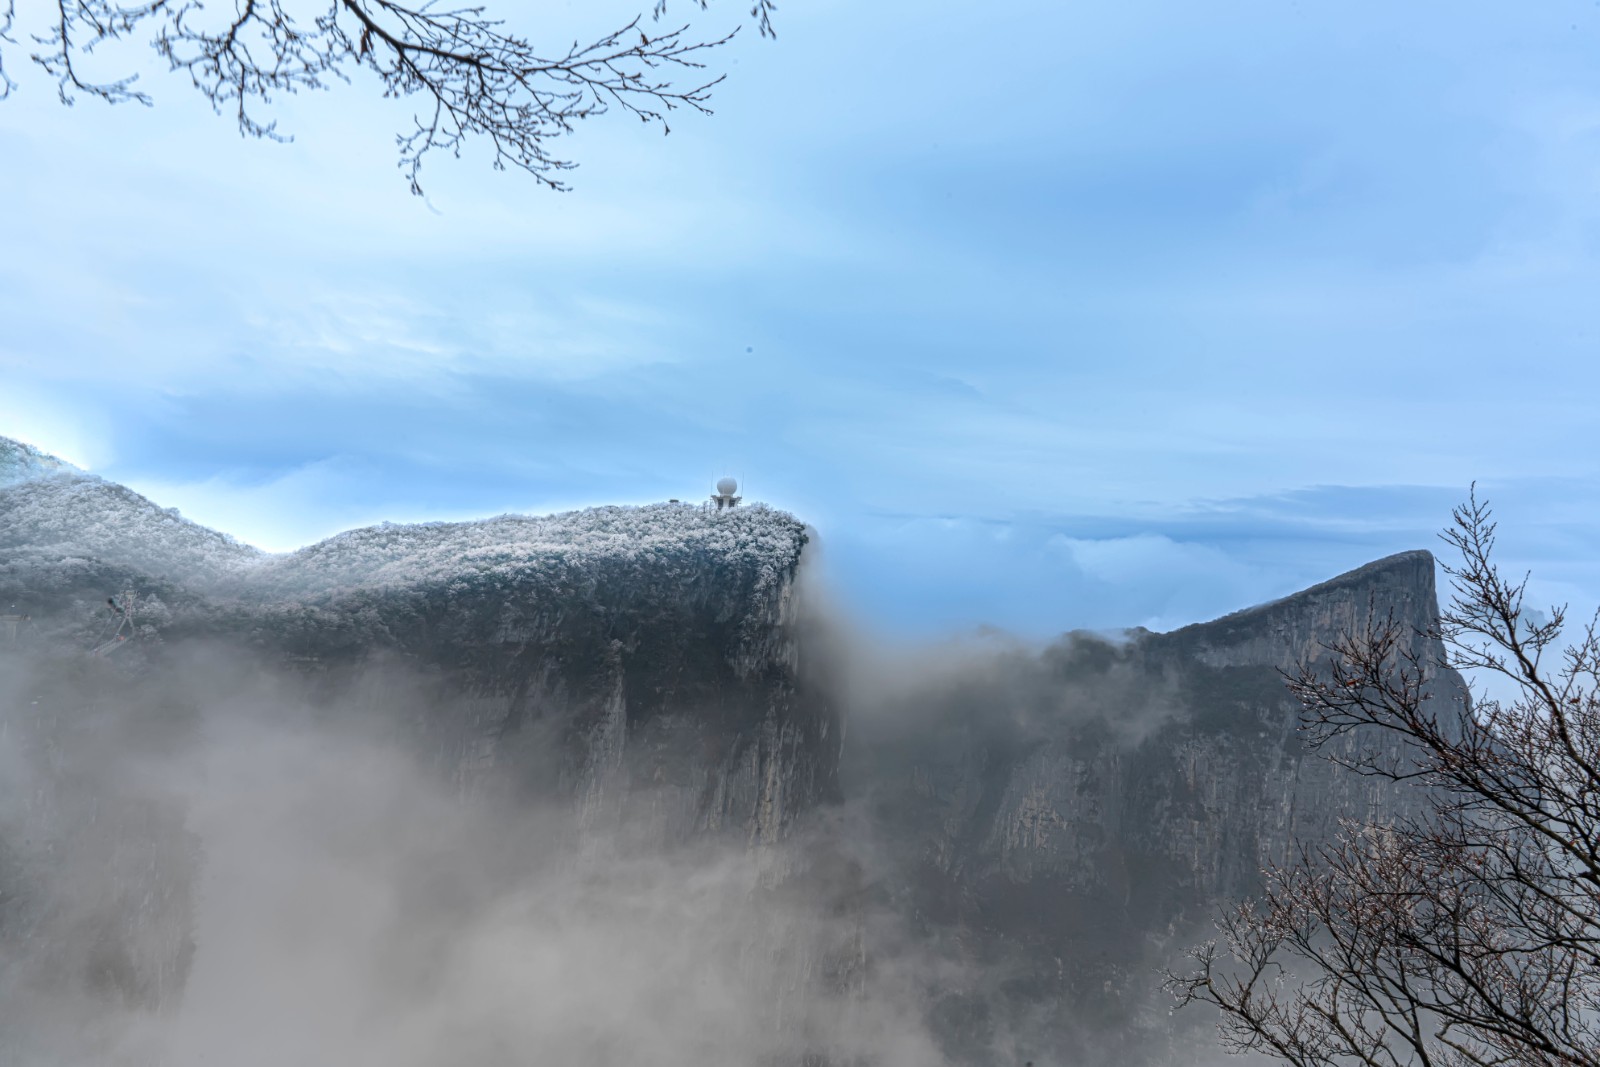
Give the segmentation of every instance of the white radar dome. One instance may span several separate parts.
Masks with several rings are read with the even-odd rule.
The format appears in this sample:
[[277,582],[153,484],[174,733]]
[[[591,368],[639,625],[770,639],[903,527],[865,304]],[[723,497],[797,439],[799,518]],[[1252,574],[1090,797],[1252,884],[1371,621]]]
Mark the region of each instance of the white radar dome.
[[723,477],[716,484],[716,488],[718,493],[723,496],[732,496],[736,494],[738,487],[737,481],[731,477]]

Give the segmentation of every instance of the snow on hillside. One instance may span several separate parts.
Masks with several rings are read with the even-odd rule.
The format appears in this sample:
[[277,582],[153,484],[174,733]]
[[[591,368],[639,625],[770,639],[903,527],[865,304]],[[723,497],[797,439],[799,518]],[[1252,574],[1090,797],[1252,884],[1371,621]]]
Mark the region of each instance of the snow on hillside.
[[25,481],[65,473],[79,472],[78,468],[67,462],[34,447],[5,437],[0,437],[0,488]]
[[287,596],[344,588],[447,585],[470,578],[507,579],[588,571],[603,561],[652,568],[673,568],[708,559],[755,572],[757,587],[766,586],[789,575],[805,541],[804,525],[787,513],[757,505],[720,513],[688,505],[659,504],[640,507],[598,507],[545,517],[507,516],[473,522],[408,525],[388,524],[350,531],[288,555],[266,559],[248,575],[248,585],[263,594]]
[[59,474],[51,477],[35,478],[0,488],[0,552],[14,554],[25,550],[33,557],[81,558],[122,566],[184,586],[205,585],[259,563],[267,554],[178,515],[175,509],[163,509],[124,486],[89,475]]
[[545,517],[507,516],[465,523],[386,524],[350,531],[287,555],[272,555],[188,520],[121,485],[63,467],[65,474],[47,465],[41,452],[0,439],[21,479],[0,488],[0,550],[15,566],[38,572],[74,561],[123,567],[195,592],[231,593],[253,599],[292,599],[364,588],[490,585],[597,574],[602,563],[661,574],[687,571],[706,562],[740,571],[759,590],[790,575],[805,539],[804,525],[788,514],[758,504],[719,513],[699,506],[666,504],[637,507],[598,507]]
[[545,517],[507,516],[465,523],[386,524],[350,531],[287,555],[269,554],[184,518],[125,487],[88,474],[29,445],[0,437],[0,548],[15,583],[28,584],[23,571],[45,578],[45,569],[89,564],[124,568],[194,591],[233,593],[255,599],[289,599],[363,588],[488,585],[566,578],[621,566],[659,575],[688,571],[708,562],[738,571],[759,590],[790,576],[805,540],[804,526],[791,515],[758,504],[718,513],[703,506],[664,504],[641,507],[597,507]]

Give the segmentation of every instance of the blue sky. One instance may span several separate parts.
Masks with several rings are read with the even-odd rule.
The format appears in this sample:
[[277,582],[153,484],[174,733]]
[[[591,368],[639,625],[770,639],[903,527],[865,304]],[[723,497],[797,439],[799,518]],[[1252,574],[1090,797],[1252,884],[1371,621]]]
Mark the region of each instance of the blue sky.
[[[0,109],[0,432],[38,444],[255,544],[284,550],[354,525],[701,496],[722,472],[816,525],[829,574],[863,616],[915,634],[996,625],[1039,636],[1078,626],[1175,626],[1283,594],[1390,551],[1428,546],[1472,480],[1500,507],[1507,565],[1534,568],[1536,594],[1592,607],[1600,581],[1600,465],[1594,446],[1600,366],[1600,8],[1593,3],[1278,0],[845,4],[785,3],[776,43],[745,36],[716,61],[730,73],[711,117],[678,119],[669,138],[617,116],[589,124],[563,147],[582,163],[566,196],[489,169],[481,152],[428,164],[419,201],[394,169],[392,139],[410,112],[361,85],[287,100],[277,112],[294,145],[244,141],[177,80],[149,70],[156,108],[63,107],[14,45],[3,54],[23,85]],[[515,26],[559,40],[630,16],[628,4],[487,2]],[[703,27],[733,25],[744,5],[715,0]]]

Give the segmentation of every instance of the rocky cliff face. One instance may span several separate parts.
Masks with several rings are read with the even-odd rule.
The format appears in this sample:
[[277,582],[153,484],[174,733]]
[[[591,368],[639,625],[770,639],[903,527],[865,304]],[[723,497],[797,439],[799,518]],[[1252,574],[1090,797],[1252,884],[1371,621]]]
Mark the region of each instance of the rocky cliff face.
[[466,790],[496,789],[535,799],[570,799],[584,825],[650,822],[671,840],[731,832],[753,843],[776,844],[804,812],[837,797],[838,714],[820,694],[800,687],[795,578],[806,533],[790,516],[758,508],[720,514],[670,505],[637,509],[603,509],[545,520],[510,517],[475,524],[357,531],[270,564],[238,585],[240,599],[216,614],[217,630],[244,634],[275,657],[287,657],[335,688],[359,676],[368,700],[406,710],[419,747]]
[[[883,1021],[860,1006],[895,1001],[952,1064],[1091,1062],[1193,1062],[1193,1045],[1169,1023],[1155,972],[1200,936],[1218,905],[1255,889],[1261,865],[1332,832],[1339,818],[1385,818],[1412,801],[1390,787],[1342,773],[1305,747],[1281,673],[1322,655],[1321,645],[1376,613],[1426,633],[1437,620],[1432,558],[1424,551],[1393,556],[1286,599],[1168,634],[1070,635],[1044,651],[999,651],[868,698],[846,689],[806,643],[797,577],[807,531],[792,517],[757,507],[721,514],[675,505],[354,531],[289,556],[268,556],[190,523],[121,487],[29,460],[27,476],[0,490],[0,608],[23,621],[5,648],[0,703],[10,794],[0,794],[0,981],[161,1016],[182,1000],[193,951],[193,910],[205,857],[181,796],[150,784],[139,746],[171,751],[203,741],[205,711],[270,674],[275,693],[334,726],[353,716],[380,725],[458,798],[565,812],[566,835],[683,850],[711,840],[767,856],[749,899],[789,901],[777,911],[754,908],[730,952],[761,997],[762,1031],[796,1034],[793,1056],[820,1056],[836,1031]],[[233,667],[197,671],[196,647]],[[1459,678],[1437,677],[1439,691],[1460,702]],[[130,639],[91,658],[113,629]]]
[[[1429,552],[1419,550],[1397,554],[1374,562],[1283,599],[1163,635],[1160,642],[1180,655],[1214,668],[1294,665],[1326,658],[1325,644],[1340,634],[1353,632],[1372,618],[1392,617],[1404,630],[1420,635],[1437,629],[1438,613],[1434,560]],[[1435,640],[1416,647],[1436,661],[1442,651]]]
[[0,487],[0,596],[38,648],[92,648],[117,628],[122,593],[133,593],[134,614],[119,661],[159,659],[163,645],[203,639],[240,644],[307,677],[311,698],[332,702],[357,693],[364,704],[388,704],[462,788],[506,788],[576,797],[588,818],[621,818],[630,798],[642,793],[673,835],[734,829],[759,842],[778,841],[798,813],[835,796],[839,732],[832,707],[799,686],[794,579],[806,533],[793,517],[758,507],[720,514],[685,505],[599,509],[542,519],[509,516],[485,522],[360,529],[284,557],[268,556],[167,512],[121,486],[76,474]]
[[[878,836],[894,855],[887,877],[926,937],[971,980],[933,992],[948,1046],[974,1062],[1092,1062],[1135,1047],[1147,1061],[1193,1062],[1194,1050],[1171,1031],[1156,972],[1206,934],[1218,906],[1256,891],[1262,864],[1286,859],[1295,841],[1326,841],[1342,819],[1384,819],[1408,808],[1417,798],[1402,788],[1341,771],[1304,744],[1283,674],[1326,657],[1324,644],[1377,614],[1426,634],[1437,625],[1433,558],[1423,551],[1390,557],[1283,600],[1168,634],[1139,633],[1115,644],[1091,635],[1070,635],[1040,655],[1006,656],[965,686],[910,696],[922,709],[899,708],[857,729],[845,757],[844,790],[867,796]],[[1435,679],[1440,692],[1464,711],[1461,679],[1446,671]],[[1418,636],[1418,650],[1437,662],[1437,642]],[[1383,738],[1353,737],[1343,747],[1388,743]]]

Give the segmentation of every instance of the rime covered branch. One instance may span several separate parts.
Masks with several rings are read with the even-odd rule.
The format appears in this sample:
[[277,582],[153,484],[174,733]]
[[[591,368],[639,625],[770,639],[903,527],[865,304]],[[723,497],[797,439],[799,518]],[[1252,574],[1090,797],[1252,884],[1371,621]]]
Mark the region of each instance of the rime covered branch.
[[[153,46],[174,72],[183,72],[219,114],[230,114],[244,136],[287,141],[268,114],[275,97],[350,81],[360,72],[376,78],[385,97],[417,100],[411,126],[396,135],[399,165],[413,193],[422,193],[419,177],[424,158],[440,151],[456,156],[472,141],[488,145],[495,169],[519,169],[553,190],[567,189],[562,173],[576,165],[553,147],[581,121],[617,110],[669,132],[668,114],[679,109],[708,114],[712,90],[726,77],[707,72],[705,56],[738,34],[693,35],[689,24],[660,28],[667,3],[657,2],[651,22],[638,17],[590,41],[546,51],[476,6],[452,7],[381,0],[329,0],[327,5],[299,15],[283,0],[235,0],[225,16],[195,0],[157,0],[132,4],[117,0],[57,0],[49,27],[33,35],[33,60],[54,79],[63,104],[86,95],[108,103],[153,102],[134,74],[102,81],[83,74],[83,59],[105,43],[129,37],[142,27],[154,29]],[[13,44],[14,0],[6,0],[0,15],[0,99],[16,86],[4,66],[5,45]],[[772,0],[756,0],[749,13],[763,36],[772,36]]]

